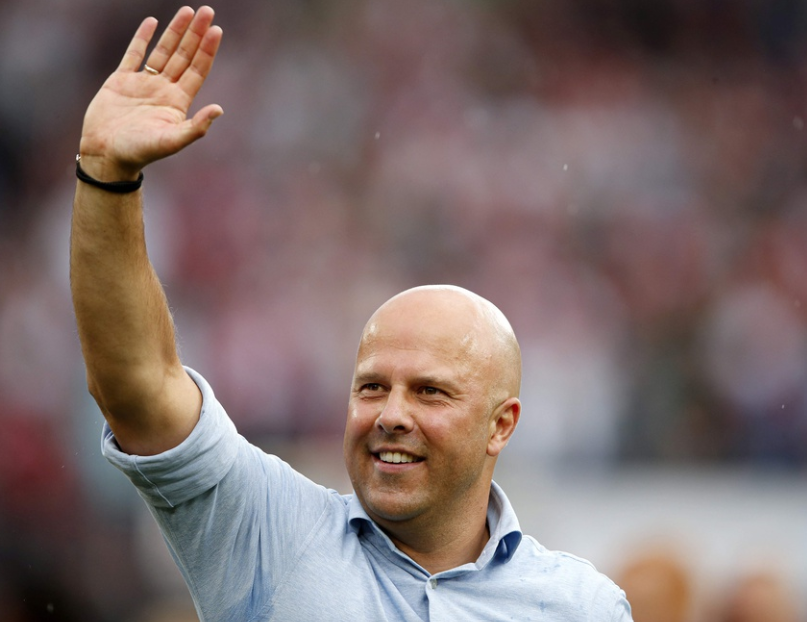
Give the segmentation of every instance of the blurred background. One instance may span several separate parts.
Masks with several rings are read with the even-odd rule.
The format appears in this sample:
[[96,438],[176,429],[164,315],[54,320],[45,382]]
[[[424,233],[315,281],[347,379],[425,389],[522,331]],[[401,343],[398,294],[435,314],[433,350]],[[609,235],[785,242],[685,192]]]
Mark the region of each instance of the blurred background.
[[[243,435],[325,484],[349,493],[341,467],[340,440],[357,338],[365,320],[389,296],[415,284],[448,282],[470,288],[495,302],[511,320],[524,352],[523,418],[497,472],[526,530],[546,545],[587,557],[627,589],[638,622],[802,622],[807,620],[807,105],[807,4],[798,0],[271,0],[231,0],[214,7],[225,35],[219,58],[196,104],[219,102],[225,111],[204,140],[145,171],[148,247],[174,309],[183,361],[208,377]],[[101,416],[87,393],[68,287],[69,216],[83,110],[121,56],[141,18],[153,14],[165,25],[180,4],[154,0],[4,0],[0,8],[0,621],[40,620],[153,622],[195,620],[188,596],[139,497],[100,455]]]

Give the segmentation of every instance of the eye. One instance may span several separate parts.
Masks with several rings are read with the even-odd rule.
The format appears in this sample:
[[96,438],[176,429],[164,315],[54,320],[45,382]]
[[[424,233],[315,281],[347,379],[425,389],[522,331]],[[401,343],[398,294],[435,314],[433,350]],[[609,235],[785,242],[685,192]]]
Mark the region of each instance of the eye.
[[419,389],[419,393],[423,395],[431,396],[435,396],[439,395],[444,392],[439,389],[432,386],[424,386]]
[[371,382],[363,384],[359,387],[358,393],[365,395],[373,395],[381,393],[384,389],[383,384]]

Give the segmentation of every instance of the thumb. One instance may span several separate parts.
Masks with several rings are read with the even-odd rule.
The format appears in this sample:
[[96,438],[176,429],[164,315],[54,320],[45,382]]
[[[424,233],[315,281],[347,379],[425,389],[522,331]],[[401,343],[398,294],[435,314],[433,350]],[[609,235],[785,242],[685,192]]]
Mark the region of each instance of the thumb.
[[215,120],[223,114],[223,109],[218,104],[211,104],[198,111],[193,117],[187,126],[188,142],[192,142],[204,136],[207,132]]

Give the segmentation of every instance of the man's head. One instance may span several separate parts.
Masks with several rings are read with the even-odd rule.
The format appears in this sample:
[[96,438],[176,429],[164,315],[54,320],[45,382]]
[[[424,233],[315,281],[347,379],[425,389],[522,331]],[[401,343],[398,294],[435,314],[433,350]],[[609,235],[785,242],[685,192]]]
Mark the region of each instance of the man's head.
[[438,529],[441,522],[459,520],[470,511],[485,511],[496,458],[505,446],[516,425],[520,412],[519,392],[521,367],[519,347],[507,319],[493,304],[473,293],[454,286],[427,286],[408,290],[390,299],[372,315],[361,336],[351,392],[344,444],[345,461],[355,492],[369,515],[383,526],[390,527],[399,522],[424,520]]

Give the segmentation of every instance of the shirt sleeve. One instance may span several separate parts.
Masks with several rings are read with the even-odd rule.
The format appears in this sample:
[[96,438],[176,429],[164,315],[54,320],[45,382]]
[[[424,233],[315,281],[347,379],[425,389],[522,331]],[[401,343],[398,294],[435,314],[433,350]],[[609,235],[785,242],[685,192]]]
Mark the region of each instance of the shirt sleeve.
[[105,422],[102,437],[102,454],[128,477],[149,506],[160,508],[171,508],[191,499],[212,488],[226,475],[236,459],[238,448],[238,437],[235,427],[216,398],[211,387],[202,376],[190,368],[185,369],[200,389],[203,399],[199,421],[189,436],[179,445],[160,454],[149,456],[141,456],[124,453],[120,448],[109,426]]
[[277,587],[289,573],[309,539],[326,516],[326,510],[338,511],[337,494],[312,482],[275,456],[267,454],[241,437],[205,379],[193,370],[185,368],[202,391],[203,403],[199,421],[187,439],[176,447],[156,456],[136,456],[121,452],[108,425],[103,428],[103,454],[131,480],[151,511],[187,584],[198,610],[211,620],[248,620],[270,602]]
[[620,590],[621,593],[615,606],[614,612],[611,618],[611,622],[633,622],[631,608],[624,592]]

